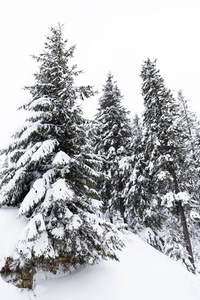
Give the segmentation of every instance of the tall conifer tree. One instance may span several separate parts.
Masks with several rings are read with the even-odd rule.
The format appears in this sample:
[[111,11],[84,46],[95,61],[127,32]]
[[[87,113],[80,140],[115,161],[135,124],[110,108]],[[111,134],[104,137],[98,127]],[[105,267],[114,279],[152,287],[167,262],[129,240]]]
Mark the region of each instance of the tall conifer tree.
[[[191,193],[192,183],[190,179],[195,170],[194,165],[188,154],[187,143],[189,136],[188,130],[183,125],[178,105],[173,96],[170,90],[165,87],[164,82],[159,72],[156,68],[156,61],[151,62],[148,58],[144,63],[141,74],[143,82],[142,87],[142,92],[144,99],[144,135],[142,141],[142,150],[137,161],[136,161],[132,177],[132,182],[129,186],[127,202],[132,218],[139,218],[139,222],[142,226],[150,228],[150,242],[160,249],[164,251],[163,246],[167,248],[169,240],[165,243],[166,234],[162,236],[161,232],[165,233],[166,229],[171,227],[168,237],[173,235],[177,239],[172,241],[173,245],[171,250],[180,243],[186,247],[188,253],[183,255],[182,260],[189,259],[194,269],[194,261],[187,221],[187,217],[193,209],[194,204]],[[181,256],[181,253],[176,253],[175,256]],[[179,221],[183,231],[179,230],[180,226]]]
[[102,171],[107,175],[107,179],[99,181],[99,186],[101,198],[104,202],[104,209],[109,211],[109,216],[113,219],[114,215],[119,214],[124,218],[124,211],[125,209],[124,204],[123,191],[125,183],[122,168],[120,168],[120,161],[129,153],[131,130],[130,121],[128,117],[128,111],[122,106],[121,102],[123,98],[119,89],[115,81],[113,81],[113,76],[110,72],[107,77],[106,83],[103,88],[103,94],[99,101],[99,105],[98,112],[96,116],[96,120],[99,124],[98,135],[95,147],[97,153],[103,155],[104,159],[105,159]]
[[34,58],[39,64],[39,72],[35,74],[35,84],[25,88],[31,93],[31,99],[20,108],[31,112],[24,125],[14,136],[14,141],[2,152],[7,155],[8,161],[0,175],[1,181],[1,205],[14,206],[19,207],[19,216],[27,216],[28,223],[22,233],[16,246],[14,257],[16,262],[22,266],[33,263],[40,268],[46,261],[53,266],[53,262],[58,259],[63,258],[68,267],[87,263],[92,264],[106,257],[116,258],[114,249],[120,245],[114,229],[100,217],[98,195],[93,187],[100,175],[99,170],[101,162],[98,156],[93,153],[86,132],[87,126],[80,108],[76,103],[79,98],[83,99],[94,95],[91,87],[75,86],[74,79],[80,73],[74,65],[69,64],[74,52],[74,47],[66,49],[67,41],[62,38],[62,26],[60,26],[51,28],[51,36],[47,38],[44,51],[40,56]]

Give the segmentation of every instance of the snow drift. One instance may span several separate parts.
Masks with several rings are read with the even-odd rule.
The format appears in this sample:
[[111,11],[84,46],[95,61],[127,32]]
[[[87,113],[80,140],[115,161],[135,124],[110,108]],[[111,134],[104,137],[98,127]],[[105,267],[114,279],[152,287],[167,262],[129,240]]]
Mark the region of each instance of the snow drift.
[[[21,290],[6,282],[0,278],[0,290],[1,300],[7,299],[22,300],[32,299],[45,300],[51,300],[56,299],[63,300],[67,299],[72,300],[111,300],[109,299],[122,300],[195,300],[200,299],[200,277],[187,272],[179,263],[173,261],[156,250],[131,233],[128,233],[123,236],[126,246],[122,252],[117,253],[121,262],[109,261],[103,261],[98,265],[81,268],[71,274],[50,275],[42,271],[36,275],[34,287],[34,291]],[[0,209],[0,266],[2,267],[4,263],[4,258],[12,254],[19,234],[26,224],[25,219],[17,219],[18,209]]]

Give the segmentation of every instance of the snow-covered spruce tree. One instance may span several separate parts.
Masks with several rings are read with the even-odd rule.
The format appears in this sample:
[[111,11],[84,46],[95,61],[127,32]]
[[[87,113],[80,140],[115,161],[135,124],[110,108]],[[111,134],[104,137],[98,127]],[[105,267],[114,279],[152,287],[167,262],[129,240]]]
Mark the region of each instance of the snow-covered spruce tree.
[[193,175],[195,184],[193,186],[193,190],[195,198],[199,201],[200,197],[199,191],[200,189],[199,174],[200,176],[200,154],[199,145],[200,145],[199,141],[200,131],[199,122],[195,113],[191,111],[189,105],[189,101],[184,97],[183,92],[179,89],[177,99],[179,107],[179,110],[181,114],[181,120],[182,126],[186,129],[188,133],[187,146],[188,152],[196,165],[196,171]]
[[93,152],[88,141],[86,122],[80,108],[76,103],[77,99],[93,96],[92,87],[75,86],[74,79],[81,72],[76,70],[76,66],[70,66],[70,61],[74,52],[74,46],[66,50],[66,42],[62,35],[62,26],[60,26],[51,28],[51,36],[47,37],[44,52],[35,58],[39,64],[39,72],[35,74],[35,84],[25,88],[31,93],[31,99],[20,108],[31,112],[24,125],[14,136],[14,140],[7,149],[3,150],[8,159],[7,165],[0,175],[1,181],[1,205],[19,207],[19,216],[27,216],[28,224],[21,234],[13,256],[15,262],[23,266],[27,264],[33,264],[37,267],[43,267],[47,262],[53,270],[57,262],[64,262],[67,267],[83,264],[93,264],[103,258],[116,258],[114,249],[120,248],[121,244],[113,227],[102,219],[99,208],[100,204],[96,190],[91,187],[95,186],[100,174],[99,170],[101,161]]
[[131,146],[132,152],[128,160],[125,168],[125,172],[126,184],[124,191],[125,203],[125,215],[129,228],[135,233],[140,235],[149,243],[157,249],[161,250],[160,245],[161,242],[158,237],[158,233],[162,226],[163,211],[157,212],[159,211],[158,202],[154,194],[152,177],[147,166],[148,166],[148,160],[149,158],[146,152],[146,142],[144,136],[145,131],[143,125],[139,122],[138,115],[133,119],[132,128],[132,139]]
[[184,96],[182,91],[180,89],[177,93],[177,100],[180,108],[181,118],[184,128],[186,128],[188,132],[189,138],[187,142],[188,142],[188,150],[190,150],[193,156],[194,160],[197,160],[199,155],[199,153],[198,138],[197,138],[199,131],[199,125],[198,123],[196,114],[190,110],[189,106],[188,101]]
[[[195,210],[195,203],[192,198],[191,190],[194,182],[190,180],[195,171],[195,167],[188,152],[187,143],[189,136],[188,132],[183,125],[178,105],[171,93],[164,85],[164,81],[156,67],[156,61],[151,62],[148,58],[144,63],[141,74],[143,82],[142,87],[142,91],[145,109],[143,117],[144,127],[144,134],[141,145],[135,164],[127,193],[127,213],[132,219],[136,218],[143,228],[149,228],[147,239],[152,244],[164,252],[168,252],[169,255],[182,259],[194,268],[194,262],[190,238],[187,223],[191,213]],[[187,252],[183,249],[187,248]]]
[[132,128],[132,143],[135,147],[135,144],[139,143],[139,142],[142,138],[142,125],[141,120],[137,113],[136,113],[133,118],[131,126]]
[[[199,123],[196,114],[192,112],[189,106],[189,101],[184,97],[183,93],[180,89],[177,94],[177,98],[179,106],[179,110],[181,113],[181,119],[182,125],[188,132],[189,137],[187,141],[187,145],[188,153],[193,161],[195,168],[195,172],[192,173],[190,179],[193,183],[191,186],[191,190],[190,192],[194,199],[199,203],[200,195],[200,159],[199,142],[199,138],[200,134]],[[200,222],[192,223],[188,220],[189,232],[190,230],[193,247],[193,253],[196,261],[200,260],[199,248],[200,232],[199,228]]]
[[102,155],[104,158],[104,162],[102,170],[108,178],[99,181],[98,189],[99,189],[101,197],[104,202],[104,209],[107,213],[109,218],[114,222],[115,217],[118,216],[124,218],[124,201],[122,193],[124,188],[125,183],[123,177],[123,169],[119,167],[123,160],[123,158],[127,156],[129,151],[131,131],[130,121],[128,117],[128,111],[122,106],[121,102],[123,98],[111,73],[108,73],[106,83],[103,88],[103,94],[99,101],[99,105],[98,112],[96,116],[96,120],[98,123],[98,134],[95,146],[96,153]]
[[181,115],[181,126],[187,130],[188,136],[188,138],[186,142],[188,151],[188,155],[190,155],[191,159],[196,166],[195,168],[196,170],[197,171],[193,173],[193,180],[194,182],[192,190],[193,190],[194,197],[199,201],[200,194],[199,193],[200,184],[199,180],[200,170],[200,160],[199,141],[200,129],[196,114],[190,110],[189,106],[188,101],[184,96],[182,91],[180,90],[179,89],[177,99],[179,107],[179,111]]

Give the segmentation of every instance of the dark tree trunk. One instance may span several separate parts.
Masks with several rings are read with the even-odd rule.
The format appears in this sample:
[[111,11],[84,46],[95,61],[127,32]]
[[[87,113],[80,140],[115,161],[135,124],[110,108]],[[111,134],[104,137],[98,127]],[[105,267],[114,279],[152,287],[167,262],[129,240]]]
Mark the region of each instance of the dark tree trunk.
[[[193,254],[192,247],[191,243],[188,229],[187,225],[186,216],[185,218],[184,208],[182,204],[182,201],[177,201],[177,205],[181,220],[182,227],[185,241],[186,243],[186,248],[189,254],[189,258],[191,263],[193,267],[193,272],[195,272],[195,266]],[[179,189],[176,175],[175,171],[172,167],[170,170],[170,172],[173,178],[174,182],[175,195],[179,193]]]
[[121,216],[123,219],[126,224],[125,213],[125,209],[124,200],[125,199],[121,198],[119,200],[119,208]]

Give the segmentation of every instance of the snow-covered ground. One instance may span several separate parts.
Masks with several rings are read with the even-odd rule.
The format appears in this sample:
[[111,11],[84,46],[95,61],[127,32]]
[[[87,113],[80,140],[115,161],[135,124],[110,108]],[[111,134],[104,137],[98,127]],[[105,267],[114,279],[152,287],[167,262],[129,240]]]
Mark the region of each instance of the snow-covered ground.
[[[195,300],[200,299],[200,276],[195,276],[187,271],[178,263],[171,260],[145,243],[136,236],[128,233],[125,237],[126,247],[118,254],[120,262],[108,261],[102,261],[99,265],[82,268],[69,275],[48,276],[44,273],[39,273],[36,278],[34,291],[21,290],[5,282],[0,277],[0,300],[27,300],[31,299],[46,300],[52,300],[56,299],[63,300],[158,300]],[[3,264],[3,257],[11,255],[14,248],[14,244],[17,240],[19,233],[25,225],[25,219],[17,219],[17,209],[0,209],[0,268]]]

